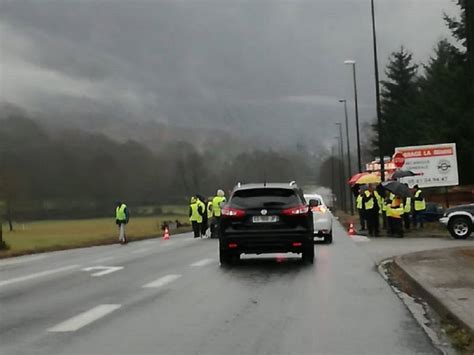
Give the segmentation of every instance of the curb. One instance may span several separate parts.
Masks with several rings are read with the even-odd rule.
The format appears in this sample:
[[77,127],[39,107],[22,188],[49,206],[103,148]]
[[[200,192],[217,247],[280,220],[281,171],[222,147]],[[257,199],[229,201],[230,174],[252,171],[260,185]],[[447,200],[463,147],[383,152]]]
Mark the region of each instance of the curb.
[[406,277],[409,282],[416,292],[417,293],[424,298],[424,299],[439,315],[453,321],[466,330],[474,337],[474,329],[469,325],[453,311],[450,307],[437,297],[434,293],[430,291],[430,287],[424,285],[422,281],[417,280],[411,273],[404,268],[403,256],[399,256],[394,258],[393,259],[393,266]]

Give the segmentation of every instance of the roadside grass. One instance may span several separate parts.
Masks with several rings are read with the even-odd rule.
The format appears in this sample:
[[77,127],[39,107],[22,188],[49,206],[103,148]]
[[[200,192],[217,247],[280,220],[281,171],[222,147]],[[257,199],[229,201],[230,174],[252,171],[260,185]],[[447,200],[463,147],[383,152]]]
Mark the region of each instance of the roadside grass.
[[[13,232],[8,231],[7,225],[3,227],[3,238],[9,249],[0,251],[0,258],[57,250],[117,243],[118,237],[117,227],[113,218],[97,218],[95,219],[73,220],[52,220],[17,223]],[[189,223],[185,216],[176,214],[167,214],[153,217],[133,217],[127,227],[127,234],[130,241],[138,240],[156,237],[161,237],[161,222],[171,220],[178,220],[182,223]],[[189,231],[190,227],[182,227],[170,232],[175,233]]]
[[[452,239],[446,227],[438,222],[425,222],[423,229],[414,229],[412,223],[412,227],[410,230],[406,231],[404,237],[407,238],[437,238]],[[359,228],[360,224],[359,220],[359,216],[355,213],[354,217],[349,213],[342,211],[338,210],[333,212],[347,231],[351,222],[353,224],[355,229],[360,233]],[[387,232],[382,227],[380,224],[380,234],[383,238],[383,236],[388,236]],[[380,217],[380,223],[382,222]]]

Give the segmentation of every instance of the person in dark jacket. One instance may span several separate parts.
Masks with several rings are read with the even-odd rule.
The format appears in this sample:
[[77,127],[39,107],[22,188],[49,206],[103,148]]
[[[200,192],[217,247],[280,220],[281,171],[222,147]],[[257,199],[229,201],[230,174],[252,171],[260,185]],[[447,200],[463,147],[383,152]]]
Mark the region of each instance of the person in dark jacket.
[[[208,228],[208,223],[209,223],[207,211],[206,210],[207,208],[205,208],[202,214],[201,232],[201,236],[204,237],[206,236],[206,232]],[[207,200],[201,195],[197,195],[198,199],[203,203],[205,207],[207,207]]]

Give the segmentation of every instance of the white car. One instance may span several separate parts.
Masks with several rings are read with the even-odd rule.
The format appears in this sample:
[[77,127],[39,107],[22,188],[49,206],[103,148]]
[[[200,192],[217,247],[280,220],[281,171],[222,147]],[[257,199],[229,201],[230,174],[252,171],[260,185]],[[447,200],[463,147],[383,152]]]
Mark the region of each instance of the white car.
[[332,225],[333,221],[332,214],[325,203],[321,195],[315,194],[305,194],[304,196],[306,201],[309,205],[311,209],[313,214],[314,230],[314,234],[315,238],[323,238],[325,243],[332,243],[333,238],[332,235]]

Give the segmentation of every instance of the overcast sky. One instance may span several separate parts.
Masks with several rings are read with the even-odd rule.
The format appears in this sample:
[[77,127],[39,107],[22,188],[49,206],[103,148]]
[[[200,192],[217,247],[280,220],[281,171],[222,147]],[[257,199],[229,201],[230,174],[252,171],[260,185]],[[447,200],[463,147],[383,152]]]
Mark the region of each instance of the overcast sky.
[[[86,109],[92,103],[112,107],[133,120],[157,120],[178,125],[192,125],[268,135],[276,133],[275,140],[289,141],[310,140],[312,136],[324,142],[330,141],[336,133],[334,122],[343,118],[343,109],[337,100],[343,97],[352,98],[352,79],[349,67],[342,64],[345,59],[356,59],[362,121],[369,121],[375,117],[372,49],[371,51],[370,0],[240,0],[168,0],[0,0],[1,68],[1,94],[4,100],[17,103],[31,110],[46,110],[66,105],[75,110]],[[414,53],[417,62],[427,61],[437,40],[450,36],[442,20],[443,12],[457,15],[457,9],[452,0],[376,0],[378,39],[382,70],[390,52],[403,45]]]

